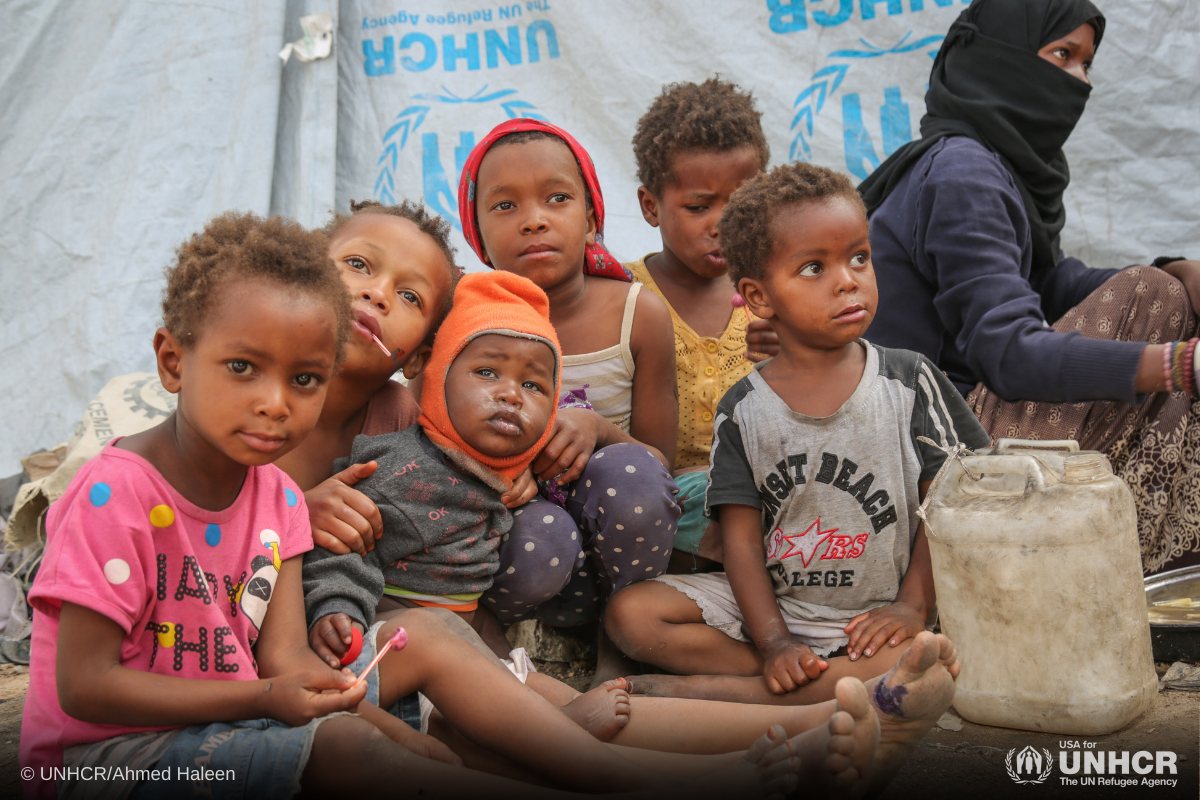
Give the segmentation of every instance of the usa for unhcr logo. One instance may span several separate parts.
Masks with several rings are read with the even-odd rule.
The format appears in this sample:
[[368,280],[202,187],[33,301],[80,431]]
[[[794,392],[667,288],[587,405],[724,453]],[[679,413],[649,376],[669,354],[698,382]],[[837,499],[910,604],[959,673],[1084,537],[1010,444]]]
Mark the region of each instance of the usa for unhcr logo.
[[1018,753],[1015,749],[1009,751],[1005,761],[1008,774],[1016,784],[1041,784],[1050,776],[1053,764],[1053,759],[1048,749],[1043,748],[1040,752],[1032,746],[1027,746]]
[[[1178,754],[1172,751],[1105,751],[1098,748],[1099,742],[1062,740],[1059,744],[1063,749],[1058,751],[1058,783],[1063,786],[1084,787],[1104,786],[1129,787],[1176,787],[1178,783]],[[1048,749],[1027,746],[1020,750],[1011,749],[1005,759],[1007,774],[1017,784],[1042,784],[1049,779],[1054,767],[1054,757]]]

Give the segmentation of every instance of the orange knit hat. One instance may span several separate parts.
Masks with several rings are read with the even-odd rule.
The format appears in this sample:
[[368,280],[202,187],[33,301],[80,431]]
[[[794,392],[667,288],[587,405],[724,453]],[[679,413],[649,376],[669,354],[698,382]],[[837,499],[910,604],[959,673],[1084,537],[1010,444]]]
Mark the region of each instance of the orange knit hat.
[[[511,272],[496,271],[487,273],[474,273],[463,276],[455,291],[453,306],[436,335],[422,390],[420,424],[429,438],[459,465],[473,472],[471,460],[500,477],[501,481],[488,481],[489,476],[479,476],[488,483],[502,485],[504,491],[511,488],[512,482],[526,469],[549,440],[553,429],[561,380],[560,348],[555,331],[549,320],[549,303],[546,294],[530,280]],[[497,334],[542,341],[553,350],[555,379],[551,413],[547,427],[537,442],[527,452],[507,457],[494,457],[483,454],[465,442],[452,425],[447,409],[445,386],[448,370],[461,351],[476,337],[489,334]],[[462,455],[469,456],[470,462],[456,457]]]

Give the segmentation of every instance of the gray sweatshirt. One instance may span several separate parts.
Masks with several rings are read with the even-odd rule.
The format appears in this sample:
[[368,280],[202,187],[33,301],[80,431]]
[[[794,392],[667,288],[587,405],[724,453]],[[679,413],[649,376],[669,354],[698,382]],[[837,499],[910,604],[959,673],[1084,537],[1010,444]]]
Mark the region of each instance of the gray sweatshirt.
[[379,462],[375,473],[355,486],[378,506],[385,531],[373,550],[362,557],[355,553],[340,556],[318,546],[305,555],[303,575],[306,610],[309,626],[326,615],[341,612],[369,627],[386,584],[412,593],[440,596],[483,592],[490,588],[499,563],[498,548],[502,536],[512,528],[512,514],[499,500],[499,492],[476,477],[449,468],[445,456],[416,425],[403,431],[371,437],[358,435],[354,440],[350,457],[334,463],[335,472],[353,463]]

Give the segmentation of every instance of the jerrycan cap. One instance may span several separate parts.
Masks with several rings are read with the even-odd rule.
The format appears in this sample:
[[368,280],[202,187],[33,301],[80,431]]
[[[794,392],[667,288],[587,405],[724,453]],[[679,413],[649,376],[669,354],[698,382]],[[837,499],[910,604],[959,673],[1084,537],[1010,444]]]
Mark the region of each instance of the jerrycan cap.
[[1103,453],[1095,451],[1083,451],[1064,457],[1063,462],[1064,473],[1063,482],[1070,483],[1082,483],[1098,480],[1113,474],[1109,460]]

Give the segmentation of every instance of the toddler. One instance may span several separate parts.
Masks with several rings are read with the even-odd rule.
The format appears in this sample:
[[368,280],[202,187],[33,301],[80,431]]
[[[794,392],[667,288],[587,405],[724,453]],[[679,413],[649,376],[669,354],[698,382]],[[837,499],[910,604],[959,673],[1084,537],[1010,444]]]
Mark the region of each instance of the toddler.
[[567,132],[539,120],[517,119],[499,125],[475,147],[464,168],[458,196],[465,236],[479,257],[492,268],[527,277],[548,295],[550,319],[562,348],[561,407],[547,443],[531,466],[565,508],[540,497],[515,510],[512,530],[501,548],[499,569],[481,604],[507,624],[533,613],[552,626],[574,626],[596,619],[605,596],[631,583],[656,576],[666,569],[679,512],[668,468],[673,462],[677,418],[669,315],[662,301],[629,282],[629,275],[600,244],[604,218],[603,198],[590,157]]
[[723,252],[748,306],[778,332],[781,351],[732,388],[719,404],[705,510],[721,522],[726,572],[662,578],[622,590],[611,602],[606,622],[610,637],[630,655],[676,673],[758,677],[677,678],[653,676],[635,679],[634,690],[755,702],[807,703],[831,698],[835,676],[871,677],[889,670],[908,642],[932,620],[934,596],[927,541],[915,509],[947,454],[917,439],[925,436],[947,449],[960,441],[975,449],[990,440],[946,377],[918,353],[878,348],[860,339],[874,315],[877,297],[864,206],[846,177],[826,169],[798,162],[750,179],[732,196],[719,225]]
[[676,375],[680,408],[674,466],[683,511],[675,537],[670,573],[715,569],[719,553],[719,535],[714,522],[701,556],[701,541],[711,522],[703,516],[704,498],[716,407],[727,390],[750,372],[754,362],[778,353],[778,340],[767,321],[754,319],[748,309],[731,304],[736,290],[720,247],[717,224],[733,190],[767,166],[769,150],[751,94],[714,77],[701,84],[686,83],[667,85],[639,121],[633,142],[641,185],[637,192],[645,220],[661,232],[662,250],[627,265],[634,277],[667,302],[674,329]]

